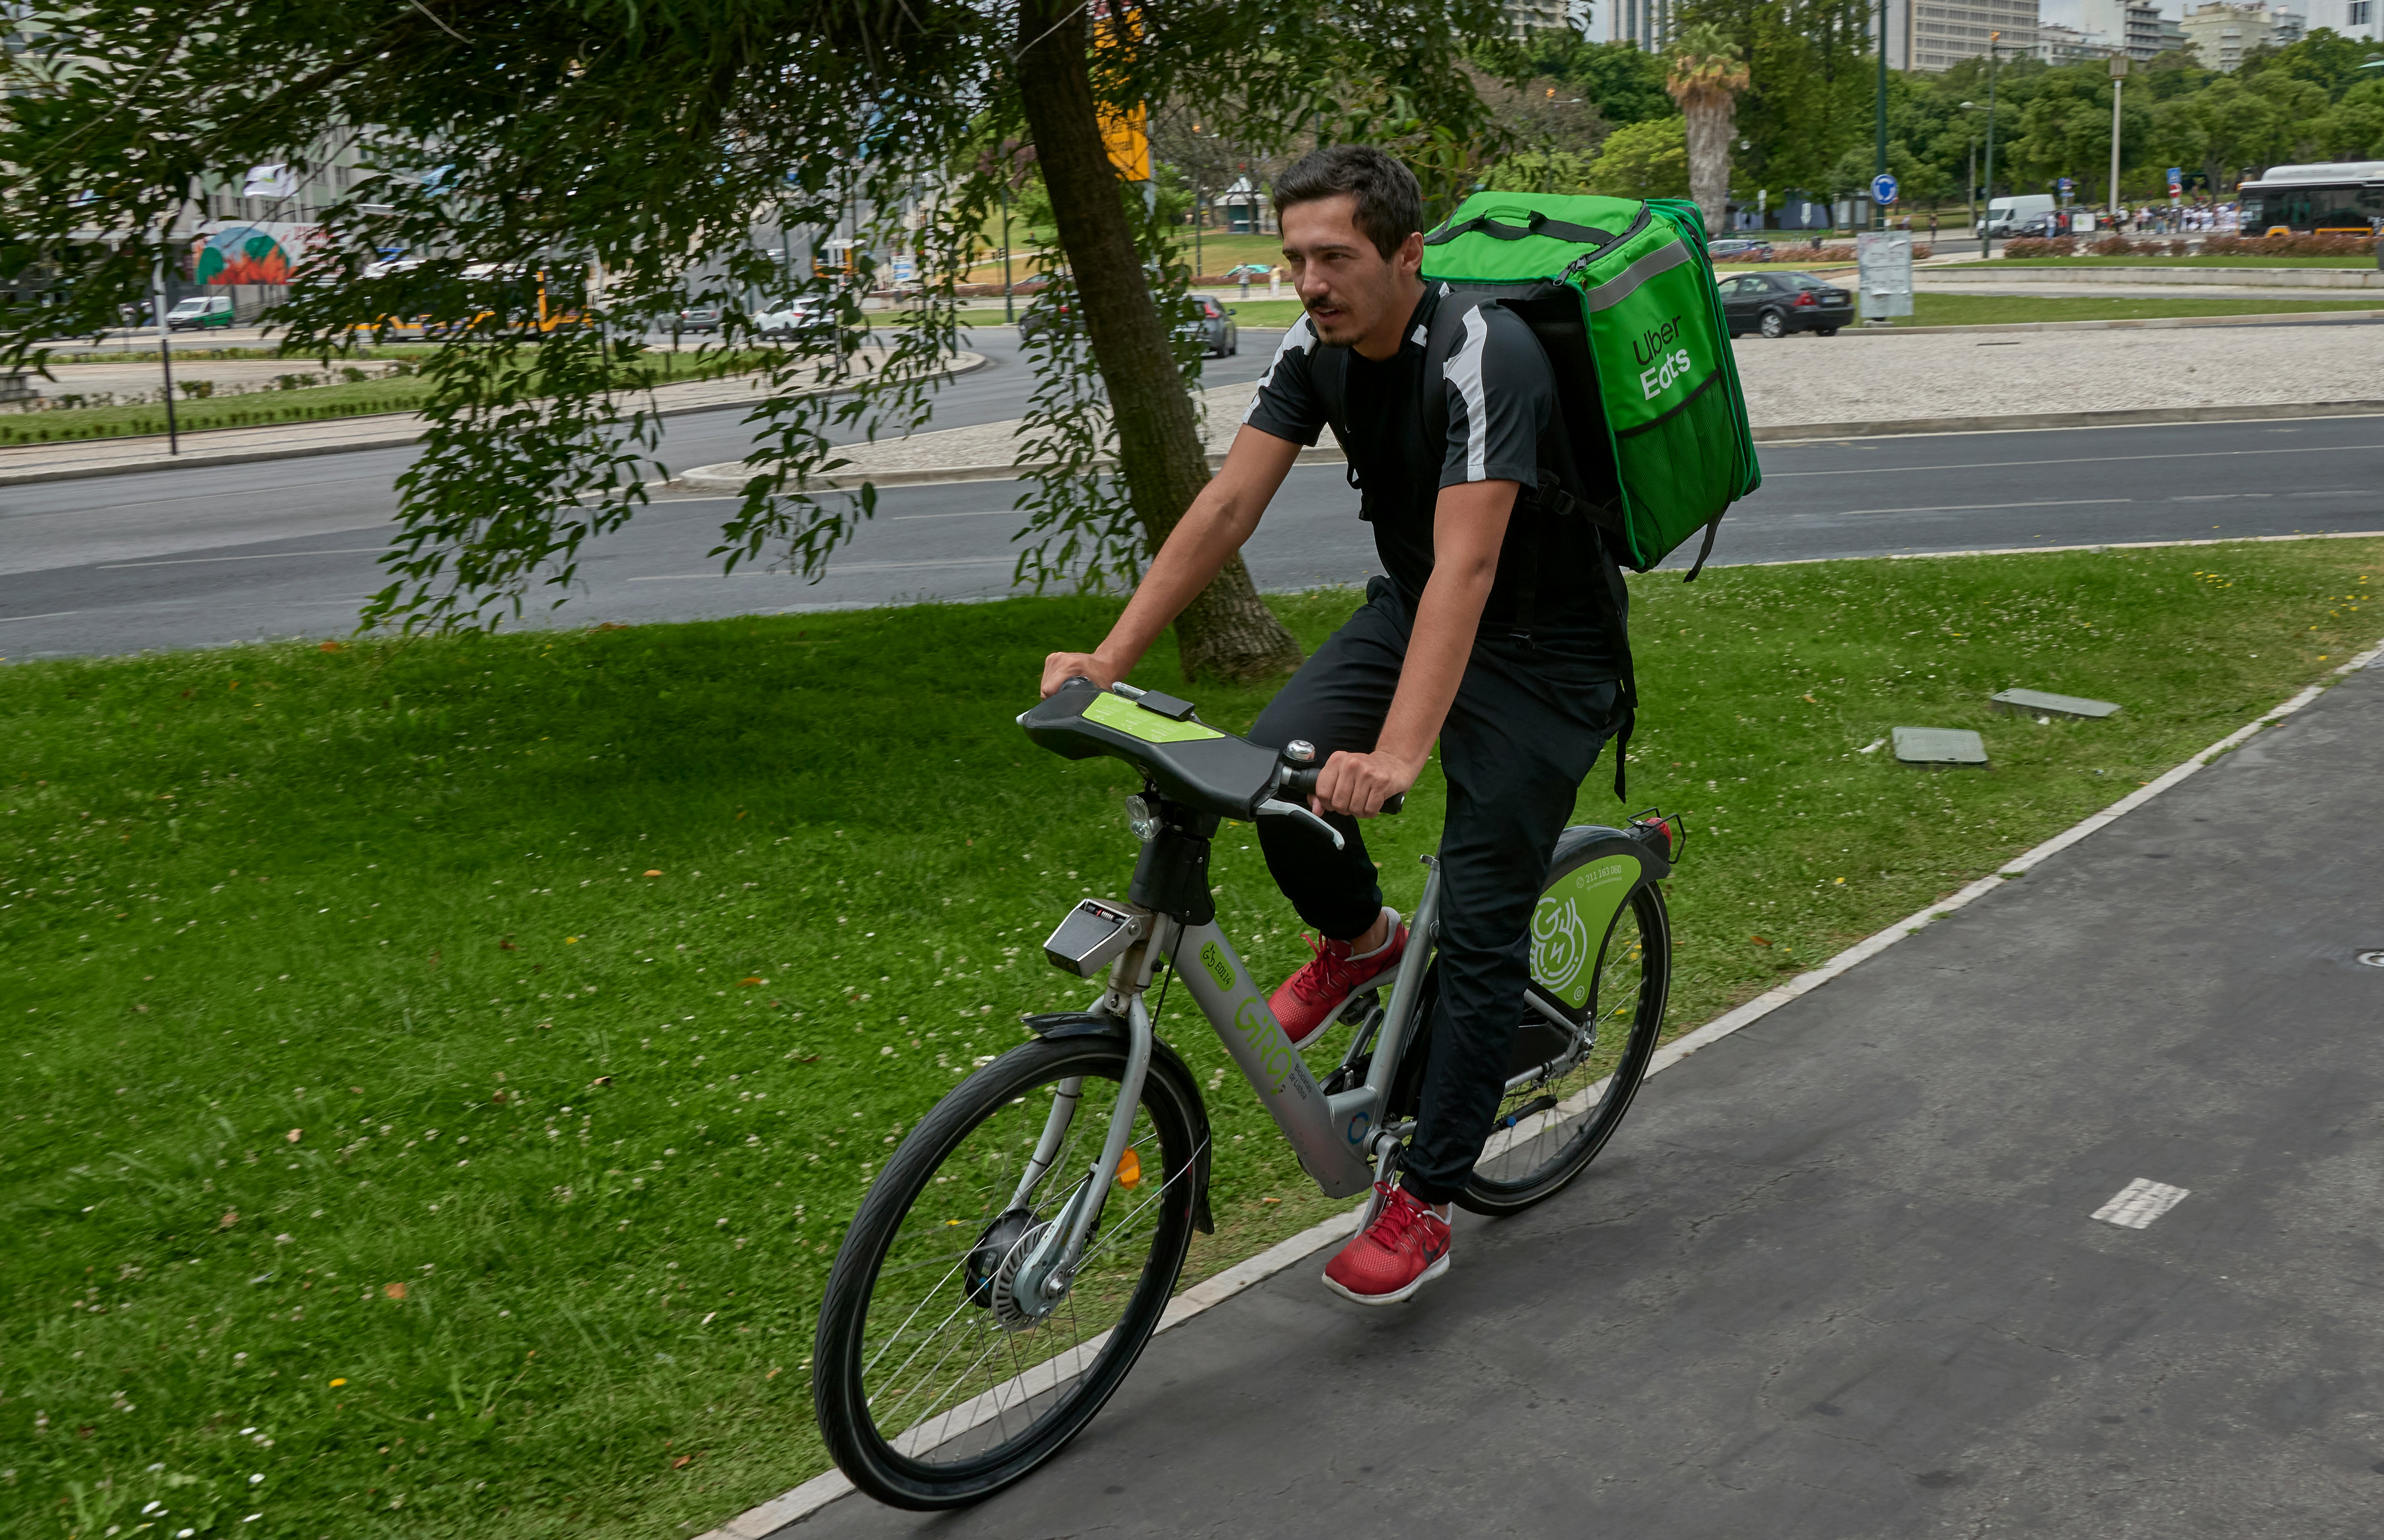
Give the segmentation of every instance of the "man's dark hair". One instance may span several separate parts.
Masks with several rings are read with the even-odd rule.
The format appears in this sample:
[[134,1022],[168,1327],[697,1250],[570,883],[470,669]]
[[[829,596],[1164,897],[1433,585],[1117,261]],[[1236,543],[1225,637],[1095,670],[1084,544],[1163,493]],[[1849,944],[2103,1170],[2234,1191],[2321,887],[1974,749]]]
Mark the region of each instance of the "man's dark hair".
[[1278,219],[1285,209],[1298,204],[1347,194],[1356,199],[1355,223],[1386,260],[1394,255],[1409,235],[1422,229],[1422,192],[1414,175],[1397,158],[1375,146],[1338,145],[1320,148],[1302,157],[1275,180],[1273,197]]

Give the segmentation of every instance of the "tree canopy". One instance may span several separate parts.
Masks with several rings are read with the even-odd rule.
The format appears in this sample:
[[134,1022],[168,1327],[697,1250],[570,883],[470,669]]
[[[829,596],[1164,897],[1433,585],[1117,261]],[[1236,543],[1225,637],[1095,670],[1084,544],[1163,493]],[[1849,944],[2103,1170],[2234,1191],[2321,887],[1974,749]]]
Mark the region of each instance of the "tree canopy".
[[[402,480],[405,531],[368,618],[418,626],[494,624],[544,584],[569,584],[577,551],[643,504],[660,436],[638,363],[648,329],[688,304],[719,304],[730,317],[723,348],[746,349],[745,296],[822,301],[837,325],[812,340],[767,351],[755,475],[715,554],[816,571],[875,503],[810,490],[838,463],[829,428],[904,429],[926,416],[929,384],[956,344],[953,292],[1011,164],[992,151],[1006,141],[1032,142],[1091,334],[1040,360],[1074,409],[1049,414],[1081,442],[1045,522],[1078,572],[1134,565],[1206,478],[1165,312],[1182,280],[1100,151],[1099,118],[1148,103],[1193,103],[1250,143],[1280,143],[1311,130],[1396,144],[1446,202],[1488,130],[1457,41],[1495,28],[1494,0],[1418,0],[1402,6],[1211,0],[1139,8],[942,0],[98,0],[31,8],[0,123],[0,266],[53,269],[64,305],[0,314],[10,363],[36,362],[46,339],[110,326],[188,232],[167,232],[194,194],[270,162],[336,178],[315,251],[279,318],[296,345],[334,353],[406,316],[459,323],[424,371],[433,384],[426,450]],[[928,302],[897,326],[871,325],[861,300],[887,281],[871,255],[900,249],[916,262]],[[854,262],[790,265],[755,229],[853,238]],[[562,324],[533,324],[532,292]],[[1114,450],[1117,476],[1088,474]]]

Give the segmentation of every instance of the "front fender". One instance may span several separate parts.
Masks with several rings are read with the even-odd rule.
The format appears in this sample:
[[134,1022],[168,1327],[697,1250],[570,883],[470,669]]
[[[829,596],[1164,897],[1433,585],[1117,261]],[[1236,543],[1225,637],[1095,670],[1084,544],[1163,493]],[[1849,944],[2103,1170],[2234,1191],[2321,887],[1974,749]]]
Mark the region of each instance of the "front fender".
[[[1193,1151],[1189,1179],[1192,1186],[1192,1222],[1201,1233],[1215,1233],[1207,1193],[1211,1171],[1211,1134],[1197,1078],[1173,1046],[1154,1034],[1149,1074],[1165,1077],[1190,1113]],[[1113,1016],[1095,1012],[1042,1013],[1021,1017],[1024,1025],[1039,1037],[1053,1038],[1101,1036],[1113,1036],[1122,1052],[1130,1045],[1128,1025]]]

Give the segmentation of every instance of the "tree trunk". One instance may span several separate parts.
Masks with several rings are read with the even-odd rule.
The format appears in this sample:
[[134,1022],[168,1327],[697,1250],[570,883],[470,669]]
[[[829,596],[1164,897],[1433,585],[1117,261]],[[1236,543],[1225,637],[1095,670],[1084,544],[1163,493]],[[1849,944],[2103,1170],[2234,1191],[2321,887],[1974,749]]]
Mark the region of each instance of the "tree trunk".
[[1709,237],[1723,235],[1731,175],[1731,153],[1734,126],[1734,96],[1725,90],[1707,89],[1692,93],[1682,105],[1685,122],[1686,150],[1692,195],[1705,221]]
[[[1160,313],[1143,273],[1117,177],[1103,143],[1087,70],[1087,7],[1048,0],[1023,0],[1019,15],[1018,83],[1062,246],[1071,267],[1093,355],[1107,390],[1116,430],[1120,468],[1151,552],[1155,553],[1209,478],[1205,447]],[[1297,642],[1261,601],[1238,554],[1181,615],[1175,627],[1186,677],[1249,679],[1288,673],[1302,661]]]

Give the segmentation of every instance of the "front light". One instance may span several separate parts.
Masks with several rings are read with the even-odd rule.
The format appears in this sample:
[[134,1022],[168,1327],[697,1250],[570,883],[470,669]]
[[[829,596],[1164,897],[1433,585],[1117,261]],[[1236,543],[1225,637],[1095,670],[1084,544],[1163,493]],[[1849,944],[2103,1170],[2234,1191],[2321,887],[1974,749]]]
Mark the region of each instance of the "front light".
[[1148,843],[1156,838],[1163,826],[1156,807],[1150,799],[1139,794],[1128,796],[1124,801],[1124,809],[1129,826],[1140,841]]

